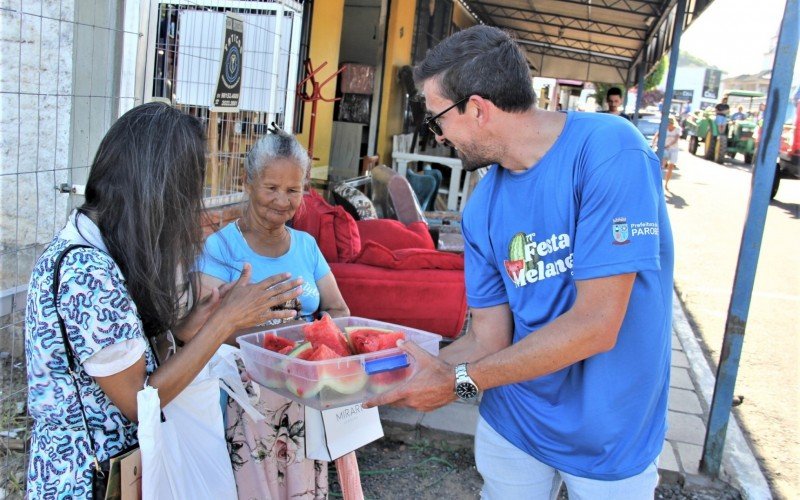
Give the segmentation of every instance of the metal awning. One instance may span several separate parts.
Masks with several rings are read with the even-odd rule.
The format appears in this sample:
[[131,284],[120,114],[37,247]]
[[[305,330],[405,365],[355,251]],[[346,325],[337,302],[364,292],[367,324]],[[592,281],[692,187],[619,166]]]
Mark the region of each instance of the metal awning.
[[[514,34],[525,49],[535,76],[571,79],[598,82],[634,84],[638,79],[638,71],[643,69],[646,75],[670,48],[676,15],[676,0],[459,0],[480,22],[508,30]],[[713,0],[687,0],[683,26],[684,30],[711,4]]]

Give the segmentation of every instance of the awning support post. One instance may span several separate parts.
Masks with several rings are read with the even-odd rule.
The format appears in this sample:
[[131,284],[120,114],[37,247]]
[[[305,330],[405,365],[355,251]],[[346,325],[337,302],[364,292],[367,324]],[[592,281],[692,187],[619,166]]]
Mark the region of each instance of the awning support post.
[[774,60],[759,148],[754,169],[750,200],[743,233],[716,380],[700,467],[704,473],[715,476],[719,474],[730,413],[758,260],[773,180],[776,173],[775,160],[778,156],[779,141],[782,131],[785,110],[789,102],[793,72],[798,46],[798,0],[787,0]]
[[675,15],[673,25],[673,30],[669,58],[669,66],[668,70],[665,94],[662,105],[661,123],[659,127],[658,144],[657,154],[660,160],[664,157],[664,147],[666,138],[667,124],[670,112],[674,86],[675,76],[679,57],[680,41],[682,36],[686,5],[686,0],[678,0],[675,9]]
[[636,124],[638,124],[639,116],[639,111],[643,102],[644,88],[645,73],[647,65],[645,56],[642,54],[642,59],[639,64],[639,67],[637,71],[638,75],[637,90],[635,108],[634,112],[633,121]]

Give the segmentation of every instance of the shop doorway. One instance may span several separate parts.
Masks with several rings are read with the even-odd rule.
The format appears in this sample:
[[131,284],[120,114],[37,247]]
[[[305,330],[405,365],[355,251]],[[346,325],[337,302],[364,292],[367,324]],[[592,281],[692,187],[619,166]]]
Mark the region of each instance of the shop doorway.
[[[361,173],[362,159],[366,156],[375,156],[377,143],[382,82],[386,24],[388,9],[388,0],[346,0],[345,5],[339,55],[340,66],[347,66],[338,79],[336,95],[340,99],[335,105],[333,122],[329,180],[338,180],[355,177]],[[389,159],[379,159],[385,163]]]

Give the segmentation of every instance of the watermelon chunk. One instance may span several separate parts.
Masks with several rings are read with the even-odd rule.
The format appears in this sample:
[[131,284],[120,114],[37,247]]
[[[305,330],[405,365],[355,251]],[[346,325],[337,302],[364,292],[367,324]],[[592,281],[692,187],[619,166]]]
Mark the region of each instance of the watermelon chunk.
[[410,366],[401,368],[385,372],[374,374],[369,377],[370,390],[375,394],[383,393],[400,385],[408,379],[412,373],[412,369]]
[[332,350],[331,348],[324,344],[320,344],[311,350],[311,355],[303,359],[310,361],[321,361],[325,360],[336,359],[340,357],[337,353]]
[[311,323],[303,325],[302,330],[306,340],[316,347],[322,344],[326,345],[337,354],[344,357],[351,355],[347,340],[342,332],[329,316],[323,314],[322,318]]
[[[263,365],[254,377],[261,385],[271,388],[282,388],[285,384],[285,378],[280,366]],[[262,346],[266,349],[281,354],[290,355],[292,351],[297,349],[295,342],[278,336],[274,334],[266,334],[262,342]]]
[[[366,384],[367,380],[367,376],[360,361],[353,360],[349,361],[343,359],[337,363],[327,363],[318,367],[318,372],[321,383],[341,394],[352,394],[362,389]],[[322,344],[315,348],[313,355],[307,360],[312,361],[322,361],[342,358],[326,345]]]
[[397,347],[396,346],[398,340],[405,340],[405,334],[401,332],[383,329],[379,329],[366,327],[360,327],[347,330],[347,334],[353,350],[357,354],[364,354]]
[[294,345],[289,345],[291,346],[287,346],[278,351],[278,353],[284,355],[288,355],[293,351],[295,347]]
[[274,334],[265,335],[261,346],[268,350],[275,352],[281,352],[284,348],[289,348],[289,353],[297,345],[294,341],[278,336]]
[[296,395],[302,398],[311,398],[327,387],[341,394],[354,394],[363,388],[368,380],[360,361],[356,360],[347,361],[340,356],[325,344],[320,344],[315,347],[310,343],[303,343],[306,347],[294,357],[311,362],[321,362],[333,360],[342,360],[337,363],[325,363],[317,365],[294,365],[287,368],[288,375],[286,383],[288,389]]
[[[315,396],[324,386],[318,375],[316,366],[297,363],[293,361],[287,361],[286,370],[286,385],[287,389],[297,396],[303,398],[310,398]],[[315,349],[310,342],[302,342],[287,356],[308,361],[315,354]]]

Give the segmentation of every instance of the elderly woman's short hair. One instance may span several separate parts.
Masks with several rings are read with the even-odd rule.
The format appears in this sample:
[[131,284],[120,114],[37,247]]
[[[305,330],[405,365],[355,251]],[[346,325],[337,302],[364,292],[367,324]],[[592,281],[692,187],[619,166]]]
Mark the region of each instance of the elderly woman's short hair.
[[310,167],[310,160],[306,150],[294,136],[281,131],[265,135],[260,138],[249,152],[245,159],[246,181],[250,183],[257,179],[265,167],[277,160],[286,159],[293,161],[302,169],[304,179]]

